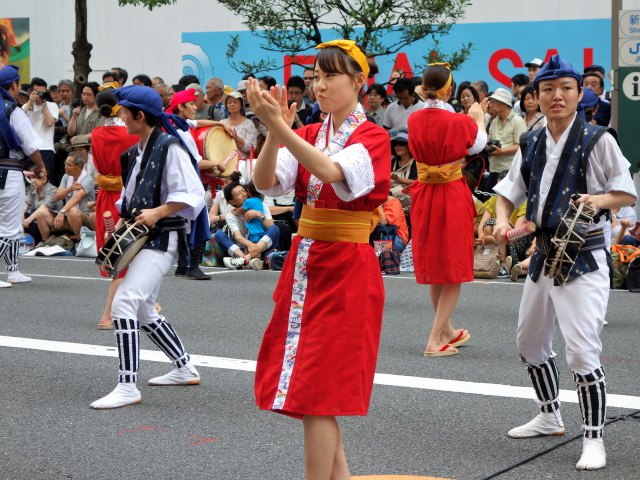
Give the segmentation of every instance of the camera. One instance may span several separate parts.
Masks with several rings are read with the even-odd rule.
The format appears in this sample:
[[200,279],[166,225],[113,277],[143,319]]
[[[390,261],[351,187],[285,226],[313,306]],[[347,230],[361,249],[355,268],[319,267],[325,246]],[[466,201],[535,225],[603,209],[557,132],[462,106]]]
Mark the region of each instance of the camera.
[[36,92],[39,98],[44,101],[47,102],[51,102],[53,101],[48,91],[43,91],[45,92]]
[[497,148],[501,148],[501,141],[497,140],[490,139],[487,143],[484,149],[488,154],[490,154]]

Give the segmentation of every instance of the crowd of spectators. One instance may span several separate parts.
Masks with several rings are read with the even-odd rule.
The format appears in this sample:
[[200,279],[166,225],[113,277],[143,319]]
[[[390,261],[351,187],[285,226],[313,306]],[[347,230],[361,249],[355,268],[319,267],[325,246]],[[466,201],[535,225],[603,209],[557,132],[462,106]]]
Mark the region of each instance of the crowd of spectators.
[[[266,128],[252,112],[246,96],[246,76],[230,88],[221,78],[200,79],[186,74],[173,85],[160,78],[138,73],[130,83],[154,88],[161,97],[165,108],[173,114],[184,110],[171,100],[177,92],[190,91],[188,107],[195,110],[194,128],[222,125],[235,142],[239,153],[238,167],[231,177],[219,178],[206,188],[212,237],[201,258],[202,265],[260,269],[278,268],[290,245],[300,208],[292,192],[280,198],[262,197],[252,189],[251,178],[253,165],[267,133]],[[82,86],[78,103],[74,99],[74,84],[68,79],[49,85],[42,78],[34,78],[22,88],[19,102],[43,141],[41,152],[48,173],[45,178],[28,178],[24,228],[38,242],[64,232],[77,241],[82,226],[94,228],[93,206],[97,189],[91,151],[91,131],[105,120],[97,113],[96,96],[101,87],[98,83],[88,82]],[[495,212],[493,187],[508,171],[518,150],[520,136],[525,132],[545,127],[546,121],[539,108],[532,81],[543,61],[536,58],[525,64],[527,71],[512,76],[510,88],[497,88],[492,92],[485,80],[461,81],[454,89],[446,109],[465,116],[473,103],[489,98],[485,121],[489,138],[483,153],[465,159],[465,176],[477,206],[477,243],[482,246],[492,242],[491,228]],[[418,176],[417,166],[409,146],[407,120],[412,113],[425,107],[420,76],[411,76],[401,70],[394,70],[388,83],[370,83],[362,100],[370,120],[388,130],[391,144],[391,188],[388,201],[379,208],[379,223],[371,237],[380,255],[390,252],[381,263],[383,273],[397,273],[401,256],[411,240],[411,186]],[[584,98],[578,111],[587,121],[610,128],[611,94],[604,89],[604,68],[595,65],[585,69],[583,78]],[[326,115],[318,108],[313,89],[314,71],[306,67],[302,76],[291,76],[286,83],[288,99],[298,105],[292,129],[325,120]],[[535,245],[530,237],[498,252],[501,276],[516,281],[527,272],[527,259]],[[637,220],[630,207],[612,215],[611,243],[638,244],[637,236],[633,235]],[[123,68],[113,68],[102,75],[102,86],[118,87],[127,84],[128,74]],[[524,206],[519,206],[512,220],[514,227],[524,222]],[[273,77],[265,76],[258,79],[262,89],[268,89],[277,83]]]

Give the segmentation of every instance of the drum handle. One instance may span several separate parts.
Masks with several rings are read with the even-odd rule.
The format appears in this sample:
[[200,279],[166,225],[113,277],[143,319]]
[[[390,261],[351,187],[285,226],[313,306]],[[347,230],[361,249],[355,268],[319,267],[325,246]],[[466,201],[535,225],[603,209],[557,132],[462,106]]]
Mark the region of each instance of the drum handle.
[[238,152],[237,150],[233,150],[222,163],[220,166],[220,170],[224,171],[228,164],[232,161],[234,157],[238,156]]
[[508,230],[504,234],[504,239],[508,244],[518,239],[534,233],[536,230],[536,226],[534,222],[526,221],[522,226]]
[[109,236],[112,236],[115,231],[115,225],[113,219],[112,213],[109,211],[105,211],[103,215],[105,227],[106,231]]

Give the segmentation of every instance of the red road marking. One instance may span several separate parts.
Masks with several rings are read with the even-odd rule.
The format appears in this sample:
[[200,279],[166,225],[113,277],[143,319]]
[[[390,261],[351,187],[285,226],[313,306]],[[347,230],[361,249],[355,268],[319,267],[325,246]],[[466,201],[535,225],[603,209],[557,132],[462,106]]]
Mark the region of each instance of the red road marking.
[[193,439],[197,439],[197,441],[192,442],[191,445],[193,446],[200,445],[208,443],[212,443],[217,441],[217,439],[212,437],[205,437],[197,435],[191,435],[190,437]]

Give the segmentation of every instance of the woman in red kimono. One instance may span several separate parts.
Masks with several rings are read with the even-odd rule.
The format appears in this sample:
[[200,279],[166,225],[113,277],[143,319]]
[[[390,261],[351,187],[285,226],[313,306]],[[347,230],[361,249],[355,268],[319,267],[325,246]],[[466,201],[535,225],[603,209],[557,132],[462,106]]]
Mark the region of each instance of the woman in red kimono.
[[[123,186],[121,175],[120,155],[140,140],[137,136],[129,135],[124,122],[118,116],[118,110],[117,101],[111,89],[106,89],[97,94],[96,101],[99,109],[100,115],[106,118],[105,123],[93,130],[91,146],[94,165],[99,174],[97,181],[99,188],[96,199],[96,218],[95,222],[96,238],[96,244],[98,251],[104,245],[106,228],[104,222],[104,213],[110,211],[115,225],[119,219],[119,212],[115,205],[121,194]],[[111,282],[105,310],[98,324],[98,329],[113,329],[111,314],[111,305],[117,289],[125,273],[123,272]],[[101,276],[108,277],[107,273],[100,269]]]
[[412,199],[411,212],[413,258],[417,284],[430,284],[430,298],[435,311],[434,322],[424,355],[428,357],[446,356],[458,353],[456,346],[467,342],[471,335],[464,329],[454,329],[450,320],[461,291],[461,283],[473,281],[474,222],[475,210],[471,193],[461,172],[461,162],[467,154],[477,153],[483,149],[486,143],[483,108],[477,102],[470,108],[469,115],[458,115],[447,110],[446,103],[452,92],[452,80],[449,64],[430,64],[423,74],[423,89],[426,99],[426,108],[412,114],[408,119],[409,146],[418,166],[419,177],[412,187]]
[[330,114],[323,124],[311,124],[294,132],[290,129],[297,106],[288,107],[285,91],[275,87],[262,93],[255,79],[249,79],[248,96],[253,110],[268,127],[269,133],[257,162],[253,177],[256,187],[268,196],[278,196],[294,188],[297,199],[303,204],[298,233],[294,239],[274,294],[275,309],[264,336],[258,359],[255,383],[256,400],[259,407],[302,419],[305,433],[305,470],[307,479],[350,478],[336,415],[367,415],[375,372],[384,300],[384,289],[376,255],[368,242],[373,213],[387,198],[390,185],[390,145],[388,133],[367,119],[358,99],[370,69],[366,58],[353,41],[340,40],[318,45],[314,88],[321,111]]

